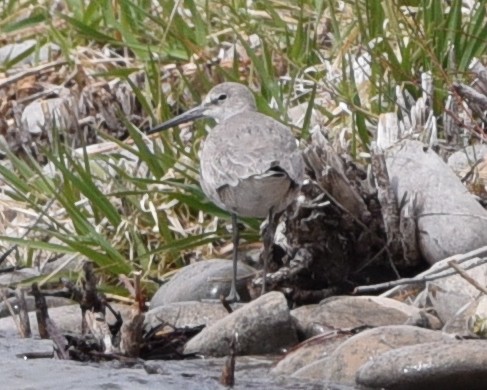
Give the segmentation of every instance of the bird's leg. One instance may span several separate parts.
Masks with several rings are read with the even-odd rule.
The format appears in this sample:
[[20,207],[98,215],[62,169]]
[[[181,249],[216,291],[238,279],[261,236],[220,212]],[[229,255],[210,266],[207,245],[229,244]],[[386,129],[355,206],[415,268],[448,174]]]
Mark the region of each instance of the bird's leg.
[[239,244],[239,229],[236,214],[231,213],[232,223],[233,247],[233,271],[232,282],[230,292],[226,299],[227,301],[232,302],[236,302],[240,300],[236,287],[237,275],[238,248]]
[[263,267],[263,280],[262,284],[261,295],[265,294],[266,290],[266,278],[268,267],[269,262],[272,258],[273,254],[273,247],[276,228],[278,217],[274,212],[272,207],[269,212],[268,219],[268,224],[263,237],[264,249],[263,258],[264,262]]

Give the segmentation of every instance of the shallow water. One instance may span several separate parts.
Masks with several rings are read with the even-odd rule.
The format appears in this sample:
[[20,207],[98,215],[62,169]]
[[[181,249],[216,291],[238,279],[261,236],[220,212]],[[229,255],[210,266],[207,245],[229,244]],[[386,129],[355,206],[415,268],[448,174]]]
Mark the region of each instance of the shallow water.
[[[50,359],[23,359],[16,356],[26,352],[52,352],[52,343],[48,340],[31,340],[0,337],[0,368],[1,388],[22,390],[47,389],[57,390],[106,389],[129,389],[188,390],[199,389],[203,390],[226,389],[218,382],[226,358],[201,359],[173,361],[148,361],[129,368],[120,368],[119,362],[95,363],[83,363]],[[327,385],[317,382],[291,378],[271,376],[268,372],[273,363],[273,359],[265,357],[238,357],[236,362],[235,383],[234,389],[290,389],[316,390],[321,389],[347,389],[347,387]]]

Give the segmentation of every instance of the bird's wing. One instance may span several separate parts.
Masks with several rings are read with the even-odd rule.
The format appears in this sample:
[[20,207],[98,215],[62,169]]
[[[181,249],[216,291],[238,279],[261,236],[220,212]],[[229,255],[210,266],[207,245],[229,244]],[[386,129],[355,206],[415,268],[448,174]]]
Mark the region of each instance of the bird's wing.
[[239,181],[252,176],[265,174],[273,168],[284,171],[296,184],[301,185],[303,178],[304,165],[301,152],[297,146],[296,141],[289,128],[272,118],[256,112],[249,112],[239,114],[216,126],[210,133],[204,143],[201,153],[201,168],[202,178],[207,187],[217,189],[225,185],[237,185]]

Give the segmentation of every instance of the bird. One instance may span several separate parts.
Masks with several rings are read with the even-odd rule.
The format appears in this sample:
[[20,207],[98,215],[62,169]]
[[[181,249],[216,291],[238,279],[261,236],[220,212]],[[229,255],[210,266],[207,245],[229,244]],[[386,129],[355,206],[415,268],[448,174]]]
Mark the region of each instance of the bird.
[[200,185],[206,196],[215,204],[231,214],[233,242],[233,273],[231,288],[226,301],[233,302],[240,301],[236,288],[237,270],[237,259],[239,239],[238,217],[268,218],[268,224],[263,236],[263,278],[261,294],[265,293],[268,258],[272,255],[272,247],[277,223],[281,214],[298,196],[304,177],[304,159],[290,128],[271,117],[258,112],[255,98],[251,90],[243,84],[232,82],[224,82],[213,87],[199,105],[175,117],[148,130],[146,134],[151,134],[202,118],[213,118],[217,124],[208,133],[200,149]]

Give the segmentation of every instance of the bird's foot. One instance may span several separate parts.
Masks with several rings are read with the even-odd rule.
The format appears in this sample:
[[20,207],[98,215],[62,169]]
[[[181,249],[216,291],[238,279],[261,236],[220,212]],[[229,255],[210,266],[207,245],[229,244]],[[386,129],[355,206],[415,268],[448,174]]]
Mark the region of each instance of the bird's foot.
[[241,301],[240,300],[240,298],[236,290],[235,286],[232,285],[229,295],[224,299],[229,303],[233,303]]

